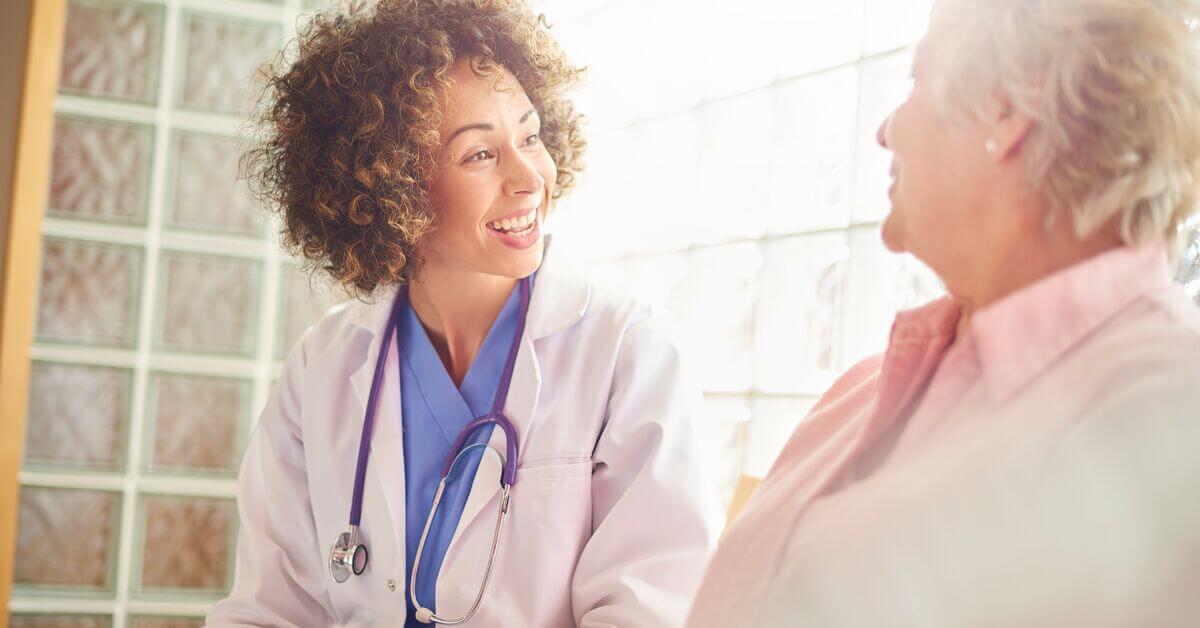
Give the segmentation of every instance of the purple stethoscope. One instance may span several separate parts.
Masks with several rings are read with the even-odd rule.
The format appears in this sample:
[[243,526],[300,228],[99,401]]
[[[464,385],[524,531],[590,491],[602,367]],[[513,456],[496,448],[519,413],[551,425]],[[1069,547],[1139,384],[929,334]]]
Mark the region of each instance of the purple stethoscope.
[[[495,557],[509,505],[511,489],[515,485],[518,457],[517,433],[514,424],[503,412],[530,301],[531,281],[527,276],[519,281],[521,313],[491,408],[486,414],[475,418],[461,430],[448,454],[442,469],[439,484],[417,548],[409,588],[410,598],[416,610],[416,617],[420,622],[454,625],[468,621],[477,610],[491,576]],[[497,426],[505,432],[506,456],[502,461],[501,496],[491,548],[480,588],[468,612],[459,619],[440,618],[417,601],[415,590],[418,570],[427,536],[443,495],[448,478],[462,454],[479,447],[500,456],[496,450],[480,442],[464,449],[466,442],[475,431],[487,425]],[[359,542],[358,533],[361,520],[363,490],[378,392],[382,383],[385,366],[403,303],[407,296],[407,286],[402,286],[394,302],[375,369],[366,409],[357,462],[348,531],[338,536],[330,552],[330,568],[333,579],[339,583],[347,581],[351,575],[362,575],[368,563],[368,552],[365,544]]]

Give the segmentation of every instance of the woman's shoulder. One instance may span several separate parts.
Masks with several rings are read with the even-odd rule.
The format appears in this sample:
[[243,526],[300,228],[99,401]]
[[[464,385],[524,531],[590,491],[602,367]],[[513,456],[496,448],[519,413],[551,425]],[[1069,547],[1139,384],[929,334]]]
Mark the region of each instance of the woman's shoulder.
[[663,324],[664,315],[629,294],[600,285],[587,275],[575,261],[557,251],[548,252],[535,280],[534,301],[530,314],[533,336],[547,336],[554,332],[597,334],[621,337],[632,327]]
[[1082,344],[1079,359],[1086,362],[1099,373],[1107,371],[1139,378],[1182,372],[1194,372],[1200,360],[1200,308],[1188,298],[1181,286],[1172,284],[1163,289],[1150,292],[1146,297],[1132,304],[1099,328],[1095,333]]
[[627,293],[597,284],[590,279],[580,278],[588,287],[590,296],[588,306],[582,321],[590,327],[620,337],[623,345],[638,344],[653,344],[661,346],[674,346],[678,344],[677,333],[680,324],[669,312]]
[[368,339],[375,333],[381,331],[386,323],[396,289],[384,287],[365,297],[348,299],[333,305],[303,331],[291,348],[291,356],[300,356],[307,362],[330,358],[330,352],[365,351],[365,341],[358,338]]

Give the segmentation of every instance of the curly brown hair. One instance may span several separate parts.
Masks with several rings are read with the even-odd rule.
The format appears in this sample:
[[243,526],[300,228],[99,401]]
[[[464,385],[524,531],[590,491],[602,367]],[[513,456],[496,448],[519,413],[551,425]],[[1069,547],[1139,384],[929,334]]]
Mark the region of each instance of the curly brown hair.
[[282,217],[282,242],[289,252],[306,260],[310,270],[322,269],[361,299],[382,284],[406,282],[421,267],[416,245],[436,224],[427,189],[435,172],[442,113],[439,98],[449,86],[448,76],[457,58],[483,58],[482,72],[510,71],[522,86],[542,119],[540,138],[557,166],[555,200],[572,188],[585,148],[580,116],[563,93],[579,82],[583,69],[572,65],[549,32],[549,24],[520,0],[380,0],[369,5],[357,1],[346,11],[317,14],[296,36],[293,56],[283,53],[261,72],[266,84],[254,123],[263,136],[243,157],[243,173],[261,200]]

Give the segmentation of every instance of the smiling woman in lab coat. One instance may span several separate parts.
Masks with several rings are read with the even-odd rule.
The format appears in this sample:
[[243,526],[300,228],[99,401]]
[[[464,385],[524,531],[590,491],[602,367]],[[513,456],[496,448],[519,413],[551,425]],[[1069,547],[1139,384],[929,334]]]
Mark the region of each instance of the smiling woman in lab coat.
[[[263,141],[248,157],[253,178],[283,217],[285,243],[363,297],[332,310],[293,349],[249,445],[239,480],[240,532],[234,590],[209,613],[209,626],[421,626],[413,599],[440,617],[461,618],[472,609],[489,560],[501,497],[499,456],[468,455],[458,465],[427,535],[413,592],[408,585],[444,462],[460,429],[490,409],[495,395],[515,428],[518,470],[491,578],[468,625],[539,627],[582,626],[648,627],[680,625],[715,541],[719,516],[697,425],[699,397],[687,383],[676,347],[643,308],[595,289],[570,271],[549,247],[542,228],[554,200],[570,187],[583,149],[578,117],[561,92],[579,76],[536,17],[520,2],[384,0],[367,10],[316,17],[299,35],[298,56],[271,73]],[[364,416],[376,396],[357,539],[369,548],[365,570],[339,583],[332,578],[331,545],[348,527]],[[504,431],[487,426],[468,440],[506,452]],[[373,383],[379,352],[386,351],[378,386]],[[511,359],[511,386],[502,394]]]

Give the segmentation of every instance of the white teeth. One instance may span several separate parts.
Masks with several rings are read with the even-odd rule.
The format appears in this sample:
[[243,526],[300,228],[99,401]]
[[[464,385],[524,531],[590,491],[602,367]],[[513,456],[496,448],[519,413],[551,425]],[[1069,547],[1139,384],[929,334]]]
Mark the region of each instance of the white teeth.
[[513,218],[508,218],[492,222],[487,224],[488,227],[498,231],[519,232],[524,232],[529,230],[536,221],[537,213],[537,207],[526,214]]

